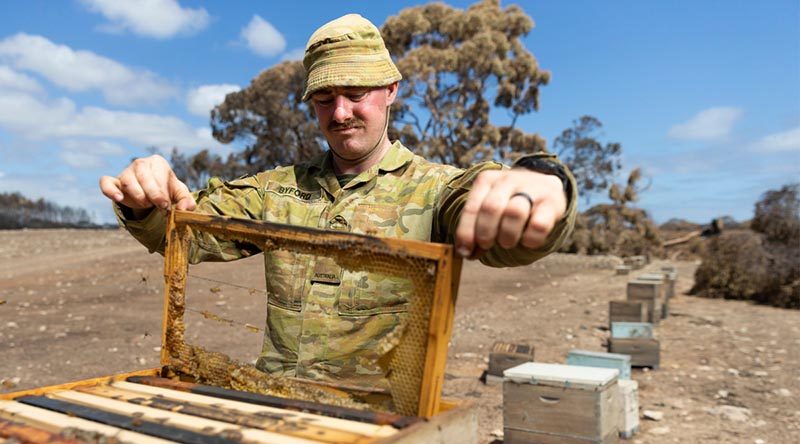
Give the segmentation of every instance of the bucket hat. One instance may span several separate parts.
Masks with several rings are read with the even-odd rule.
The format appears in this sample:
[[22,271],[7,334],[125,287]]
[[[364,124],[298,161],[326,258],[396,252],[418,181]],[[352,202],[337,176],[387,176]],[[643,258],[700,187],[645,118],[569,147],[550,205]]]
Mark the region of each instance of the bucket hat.
[[403,78],[394,64],[377,27],[368,20],[357,14],[348,14],[325,24],[314,32],[307,43],[303,62],[306,72],[306,76],[302,101],[308,100],[313,93],[319,90],[332,87],[350,86],[373,87],[389,85]]

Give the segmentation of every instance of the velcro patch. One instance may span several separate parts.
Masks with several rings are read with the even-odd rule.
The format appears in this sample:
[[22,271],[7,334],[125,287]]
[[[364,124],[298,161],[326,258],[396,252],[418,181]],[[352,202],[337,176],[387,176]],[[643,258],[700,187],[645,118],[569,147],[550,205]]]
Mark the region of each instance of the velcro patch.
[[289,185],[282,184],[275,182],[270,182],[267,187],[267,191],[283,196],[291,197],[303,201],[315,201],[321,199],[321,190],[313,191],[308,191]]
[[316,261],[311,279],[311,283],[319,283],[339,286],[341,283],[340,277],[342,269],[330,257],[317,257]]

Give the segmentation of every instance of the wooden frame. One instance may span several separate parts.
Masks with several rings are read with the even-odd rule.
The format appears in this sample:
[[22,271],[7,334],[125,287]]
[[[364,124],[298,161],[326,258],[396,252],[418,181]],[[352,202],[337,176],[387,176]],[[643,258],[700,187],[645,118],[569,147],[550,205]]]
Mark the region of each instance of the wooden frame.
[[439,411],[440,397],[443,384],[448,342],[452,331],[456,297],[461,269],[461,258],[453,253],[453,246],[419,241],[376,237],[277,224],[268,222],[240,219],[174,210],[170,212],[167,225],[164,275],[165,281],[165,290],[162,336],[161,365],[172,365],[175,361],[175,346],[184,343],[183,324],[176,321],[183,316],[186,282],[188,274],[189,229],[252,242],[258,245],[274,244],[311,250],[315,248],[343,251],[361,250],[386,257],[403,257],[427,260],[435,264],[435,280],[428,326],[423,372],[419,392],[419,401],[416,412],[402,412],[429,418]]

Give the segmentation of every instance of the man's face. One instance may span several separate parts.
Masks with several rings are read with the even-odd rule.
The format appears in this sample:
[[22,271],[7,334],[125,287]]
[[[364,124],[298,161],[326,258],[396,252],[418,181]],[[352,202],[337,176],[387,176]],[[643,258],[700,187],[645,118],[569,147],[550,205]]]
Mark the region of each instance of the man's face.
[[353,161],[361,159],[368,155],[380,142],[386,128],[387,108],[395,100],[397,84],[384,87],[337,87],[320,90],[312,94],[311,98],[321,130],[335,154],[344,160]]

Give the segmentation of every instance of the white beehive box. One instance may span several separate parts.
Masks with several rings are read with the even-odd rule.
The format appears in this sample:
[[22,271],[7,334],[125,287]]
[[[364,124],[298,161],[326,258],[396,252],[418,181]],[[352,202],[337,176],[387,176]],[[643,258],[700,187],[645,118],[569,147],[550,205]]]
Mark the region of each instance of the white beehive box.
[[621,411],[617,381],[619,372],[615,369],[539,363],[526,363],[504,371],[504,443],[555,442],[600,443],[615,442],[618,438],[618,424]]
[[639,429],[638,394],[638,383],[633,380],[618,380],[620,402],[621,406],[618,427],[620,436],[626,439],[631,438]]

